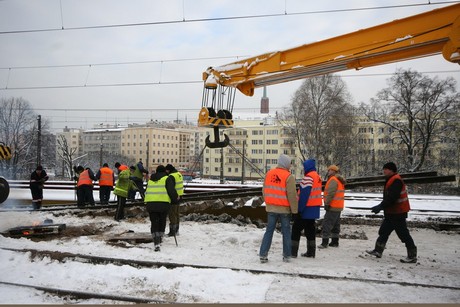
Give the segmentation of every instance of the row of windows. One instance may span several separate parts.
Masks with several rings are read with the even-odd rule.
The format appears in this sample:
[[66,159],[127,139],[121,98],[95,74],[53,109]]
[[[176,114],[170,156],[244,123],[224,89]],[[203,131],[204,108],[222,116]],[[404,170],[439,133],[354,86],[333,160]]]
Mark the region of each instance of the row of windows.
[[[162,143],[152,143],[152,144],[148,146],[152,146],[155,147],[155,146],[159,147],[174,148],[178,148],[178,144]],[[131,143],[127,142],[126,145],[127,147],[131,146]],[[133,141],[132,146],[137,146],[137,143]],[[145,143],[139,143],[139,146],[143,146],[144,144]],[[123,141],[121,144],[124,148],[125,144]],[[146,146],[147,146],[147,142],[145,145]]]
[[[393,139],[387,138],[379,138],[378,140],[378,144],[394,144]],[[361,144],[373,144],[374,140],[372,139],[364,139],[360,138],[359,140],[358,138],[358,143]]]
[[[374,128],[372,127],[360,127],[358,130],[359,133],[374,133]],[[379,127],[377,130],[379,134],[385,133],[385,129],[389,134],[393,133],[394,129],[390,127],[384,128],[386,127]]]
[[[276,139],[272,140],[266,140],[266,144],[269,145],[276,145],[278,144],[278,140]],[[252,140],[251,143],[253,145],[263,145],[263,140]]]
[[[161,134],[163,135],[157,135],[153,134],[152,137],[152,139],[156,139],[171,140],[178,140],[178,136],[173,136],[167,135]],[[130,139],[132,135],[128,134],[126,136],[127,139]],[[149,135],[147,133],[145,136],[146,139],[149,139]],[[133,135],[132,139],[136,139],[136,135]],[[139,139],[141,139],[143,138],[142,135],[139,135]],[[122,135],[123,140],[125,137],[125,135]]]
[[[177,151],[155,151],[155,150],[151,152],[154,156],[155,154],[160,155],[175,155],[175,156],[179,155]],[[136,150],[126,150],[126,154],[129,155],[133,154],[133,155],[137,154],[141,154],[141,156],[144,152],[141,150],[140,149],[138,153]],[[125,154],[125,150],[123,150],[121,152],[123,156]]]
[[[279,134],[279,130],[275,129],[269,129],[271,130],[267,130],[267,135],[277,135]],[[264,134],[264,130],[252,130],[252,135],[262,135]]]

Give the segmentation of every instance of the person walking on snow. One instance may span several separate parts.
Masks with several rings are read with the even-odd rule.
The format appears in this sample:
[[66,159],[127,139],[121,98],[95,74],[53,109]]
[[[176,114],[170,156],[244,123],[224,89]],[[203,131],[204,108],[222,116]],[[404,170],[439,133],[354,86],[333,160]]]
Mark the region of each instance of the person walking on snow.
[[160,251],[160,245],[162,242],[166,226],[166,221],[170,207],[172,202],[177,202],[178,195],[175,187],[175,183],[172,176],[168,176],[165,166],[160,165],[156,168],[156,172],[152,174],[148,182],[144,200],[146,204],[146,208],[150,218],[151,224],[151,232],[154,243],[154,251]]
[[394,230],[401,241],[405,244],[407,251],[407,257],[399,260],[404,263],[417,263],[417,248],[412,237],[409,232],[406,221],[410,207],[406,185],[397,171],[396,163],[388,162],[383,167],[383,173],[386,178],[383,194],[383,201],[378,205],[372,207],[372,212],[376,214],[383,210],[384,212],[384,218],[380,227],[374,249],[365,252],[376,257],[381,258],[387,242],[390,235]]
[[265,203],[265,207],[267,214],[267,223],[266,230],[264,234],[259,253],[260,260],[263,264],[268,261],[268,253],[271,246],[274,231],[278,220],[281,222],[281,228],[283,239],[283,261],[288,262],[291,255],[291,235],[290,226],[291,214],[297,214],[297,202],[295,178],[290,172],[291,162],[291,158],[286,155],[281,154],[278,159],[278,166],[274,169],[269,170],[265,177],[263,189],[263,195]]
[[[322,228],[322,242],[319,246],[319,248],[335,247],[339,247],[340,221],[341,213],[344,207],[345,181],[339,174],[338,176],[339,168],[335,165],[328,166],[328,179],[324,188],[323,197],[324,208],[326,212],[323,219]],[[329,243],[329,238],[331,238],[331,243]]]
[[309,159],[303,162],[304,170],[304,176],[300,184],[298,206],[298,210],[299,214],[294,221],[292,228],[292,256],[297,258],[300,238],[303,229],[307,240],[307,249],[306,253],[302,253],[301,256],[315,258],[316,248],[316,229],[315,220],[319,218],[320,214],[320,207],[322,204],[322,181],[316,170],[315,161],[314,159]]

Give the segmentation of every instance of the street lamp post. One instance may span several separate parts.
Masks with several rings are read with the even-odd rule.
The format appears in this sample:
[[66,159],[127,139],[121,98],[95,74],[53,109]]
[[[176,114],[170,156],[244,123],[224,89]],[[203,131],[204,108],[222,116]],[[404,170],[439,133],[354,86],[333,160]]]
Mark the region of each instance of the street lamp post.
[[100,136],[100,167],[102,167],[103,149],[103,141],[102,143],[103,136],[102,131],[101,129]]

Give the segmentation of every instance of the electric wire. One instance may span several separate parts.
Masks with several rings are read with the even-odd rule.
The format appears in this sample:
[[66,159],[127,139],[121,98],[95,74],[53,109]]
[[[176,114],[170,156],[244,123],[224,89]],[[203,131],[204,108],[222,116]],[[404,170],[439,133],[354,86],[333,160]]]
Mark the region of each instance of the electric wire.
[[[87,84],[88,77],[87,76],[84,84],[75,85],[61,85],[39,86],[22,86],[16,87],[12,86],[8,86],[8,82],[6,87],[0,88],[0,91],[25,90],[33,90],[56,89],[88,88],[113,87],[141,86],[164,85],[191,84],[202,84],[203,81],[199,80],[177,81],[165,81],[147,82],[125,83],[92,84]],[[391,76],[396,73],[370,73],[372,74],[349,75],[336,75],[341,78],[358,77],[372,77]],[[424,71],[419,73],[426,74],[431,74],[438,73],[436,74],[447,73],[455,73],[460,71],[458,70],[443,70],[441,71]]]
[[236,16],[207,18],[185,19],[185,14],[182,20],[179,19],[175,20],[151,22],[128,23],[124,24],[101,25],[72,27],[64,27],[63,22],[61,27],[40,29],[20,30],[0,31],[0,35],[5,34],[37,33],[42,32],[63,31],[78,30],[101,29],[111,28],[132,27],[162,25],[183,23],[206,22],[216,21],[239,20],[244,19],[267,18],[273,17],[305,15],[319,14],[338,13],[360,11],[371,10],[394,9],[412,7],[426,6],[459,3],[460,1],[445,1],[433,3],[429,1],[424,3],[405,4],[384,6],[339,9],[327,10],[309,11],[288,13],[285,8],[285,12],[269,14],[249,15]]

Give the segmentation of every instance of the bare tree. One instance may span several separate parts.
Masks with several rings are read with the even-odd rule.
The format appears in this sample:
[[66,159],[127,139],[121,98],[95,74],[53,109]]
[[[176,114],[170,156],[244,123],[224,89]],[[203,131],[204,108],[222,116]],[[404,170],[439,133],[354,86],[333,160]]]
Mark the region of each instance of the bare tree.
[[36,147],[33,146],[35,121],[36,116],[33,111],[29,103],[25,100],[21,98],[0,98],[0,141],[11,147],[12,153],[12,159],[0,162],[2,164],[3,174],[15,180],[20,173],[28,172],[35,163],[36,153]]
[[75,157],[74,156],[76,153],[78,149],[76,148],[71,148],[68,143],[66,138],[65,135],[59,135],[56,140],[57,144],[57,153],[63,162],[63,170],[69,178],[73,178],[73,161]]
[[346,85],[340,77],[332,75],[324,75],[306,79],[294,95],[289,106],[280,117],[284,119],[282,122],[291,129],[293,135],[293,139],[297,145],[302,155],[302,159],[311,158],[315,158],[319,164],[325,165],[334,163],[337,164],[347,164],[350,157],[350,151],[353,145],[352,129],[354,114],[354,108],[349,104],[350,98]]
[[370,120],[382,123],[389,127],[393,131],[391,135],[393,147],[399,147],[396,155],[403,169],[410,171],[416,171],[421,169],[429,156],[429,151],[433,144],[440,141],[455,130],[451,127],[454,122],[450,118],[460,102],[460,94],[456,92],[456,82],[452,77],[441,81],[437,77],[429,78],[416,71],[399,69],[388,81],[388,87],[378,92],[376,98],[371,99],[371,105],[364,111]]

